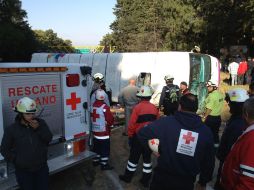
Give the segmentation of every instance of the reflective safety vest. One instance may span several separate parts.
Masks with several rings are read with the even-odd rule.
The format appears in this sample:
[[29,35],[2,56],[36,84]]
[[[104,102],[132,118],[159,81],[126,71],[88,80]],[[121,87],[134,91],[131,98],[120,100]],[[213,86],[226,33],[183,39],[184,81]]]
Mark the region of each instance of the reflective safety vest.
[[92,125],[93,123],[92,130],[94,132],[102,132],[106,131],[106,125],[105,116],[104,114],[106,110],[105,111],[104,107],[106,104],[101,105],[103,106],[97,107],[93,107],[92,118]]

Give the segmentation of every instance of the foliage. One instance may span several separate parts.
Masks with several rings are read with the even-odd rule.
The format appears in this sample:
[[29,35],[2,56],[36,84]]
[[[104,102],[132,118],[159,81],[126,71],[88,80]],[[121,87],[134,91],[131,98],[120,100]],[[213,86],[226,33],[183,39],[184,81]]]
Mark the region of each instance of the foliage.
[[66,52],[70,53],[75,51],[75,50],[72,46],[72,42],[69,40],[64,40],[58,37],[56,32],[55,34],[52,29],[50,29],[45,31],[41,30],[34,30],[34,34],[36,38],[37,42],[37,52],[51,52],[66,53]]
[[56,33],[51,30],[42,31],[40,30],[32,31],[27,21],[27,15],[25,11],[21,9],[21,0],[0,0],[0,57],[0,61],[10,62],[19,61],[30,61],[32,53],[40,51],[59,52],[74,52],[74,48],[73,48],[70,40],[64,40],[58,37]]
[[21,9],[21,2],[18,0],[2,0],[0,3],[0,58],[4,61],[25,61],[30,59],[30,56],[33,51],[35,47],[35,39],[31,30],[26,20],[26,12]]
[[114,22],[110,26],[113,32],[110,34],[118,51],[148,51],[191,50],[196,45],[201,46],[201,51],[217,55],[221,47],[228,47],[232,45],[241,45],[254,46],[253,42],[254,32],[253,24],[254,22],[254,0],[242,0],[238,1],[234,0],[203,0],[205,1],[194,0],[117,0],[114,10],[116,18]]

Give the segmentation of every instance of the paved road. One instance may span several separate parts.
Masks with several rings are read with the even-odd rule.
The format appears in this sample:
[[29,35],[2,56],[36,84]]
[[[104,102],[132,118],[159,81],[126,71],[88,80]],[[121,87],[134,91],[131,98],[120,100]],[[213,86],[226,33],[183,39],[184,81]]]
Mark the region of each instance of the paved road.
[[[125,169],[128,158],[129,152],[128,141],[128,137],[122,136],[122,127],[113,130],[111,140],[111,155],[110,162],[115,168],[111,171],[101,171],[99,167],[94,168],[91,161],[88,161],[82,164],[54,175],[50,179],[50,190],[112,190],[146,190],[139,184],[138,180],[140,179],[142,171],[141,164],[140,164],[134,177],[131,184],[127,184],[118,180],[118,175],[123,173]],[[207,186],[207,190],[211,190],[213,189]],[[214,174],[215,179],[217,167]],[[155,158],[153,158],[153,162],[156,162]]]

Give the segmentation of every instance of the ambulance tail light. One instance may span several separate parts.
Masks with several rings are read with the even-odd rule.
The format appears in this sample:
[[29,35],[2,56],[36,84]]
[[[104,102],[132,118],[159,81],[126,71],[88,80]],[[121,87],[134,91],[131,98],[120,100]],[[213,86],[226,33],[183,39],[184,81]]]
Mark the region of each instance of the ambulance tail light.
[[86,133],[82,133],[74,135],[74,139],[69,141],[65,142],[65,152],[67,156],[68,157],[69,157],[77,155],[82,152],[86,150]]
[[85,136],[86,138],[86,133],[82,133],[74,135],[74,139],[75,138],[73,145],[74,143],[74,155],[76,155],[80,153],[81,152],[85,151],[86,147],[86,140]]
[[74,87],[79,86],[80,82],[80,79],[79,74],[67,74],[66,77],[66,85],[69,87]]
[[67,141],[67,143],[66,141],[64,145],[65,149],[65,153],[67,157],[70,157],[74,155],[73,146],[73,141]]

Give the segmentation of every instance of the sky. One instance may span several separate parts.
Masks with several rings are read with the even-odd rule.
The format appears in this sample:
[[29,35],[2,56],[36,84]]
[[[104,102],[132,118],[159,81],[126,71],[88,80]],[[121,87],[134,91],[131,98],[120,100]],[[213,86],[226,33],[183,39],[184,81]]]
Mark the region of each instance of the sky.
[[42,30],[53,29],[53,31],[57,33],[58,37],[71,40],[74,46],[89,46],[98,45],[100,41],[104,35],[111,32],[109,27],[111,23],[115,20],[115,16],[113,13],[113,9],[115,6],[117,0],[21,0],[22,4],[22,9],[27,12],[27,18],[28,22],[33,29],[40,29]]

